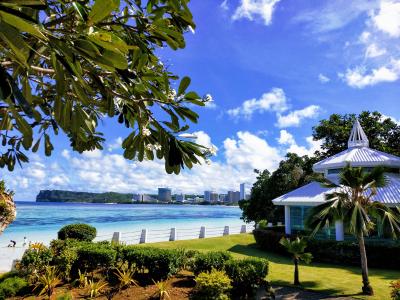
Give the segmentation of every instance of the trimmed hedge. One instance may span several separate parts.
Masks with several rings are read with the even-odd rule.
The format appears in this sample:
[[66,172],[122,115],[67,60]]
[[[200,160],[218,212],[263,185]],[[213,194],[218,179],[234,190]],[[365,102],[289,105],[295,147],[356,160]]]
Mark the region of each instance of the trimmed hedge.
[[200,252],[195,255],[192,267],[192,270],[195,275],[197,275],[202,272],[210,272],[214,269],[219,271],[224,270],[225,264],[228,260],[232,259],[231,253],[220,251],[214,251],[216,252],[210,251],[212,252],[200,253]]
[[[307,244],[307,251],[312,253],[314,261],[346,265],[360,265],[360,260],[359,247],[357,242],[353,241],[343,241],[339,242],[330,240],[326,240],[308,239]],[[366,249],[369,267],[385,268],[392,269],[400,269],[400,243],[392,241],[370,241],[366,240]],[[283,246],[279,245],[279,240],[286,234],[270,230],[264,230],[258,229],[253,231],[254,236],[258,246],[264,250],[286,255],[287,253]]]
[[266,278],[267,274],[268,276],[269,264],[268,260],[259,258],[247,258],[249,259],[237,260],[232,259],[226,262],[225,266],[225,270],[227,274],[232,281],[233,290],[232,291],[232,295],[238,296],[241,298],[252,299],[256,290],[257,289],[262,286],[267,286]]
[[131,265],[135,266],[143,271],[148,270],[150,277],[155,280],[162,280],[166,279],[170,276],[177,274],[182,268],[184,260],[179,250],[162,249],[149,247],[125,246],[127,247],[120,247],[119,252],[118,259],[122,261],[127,261]]
[[96,236],[97,232],[96,228],[87,224],[86,224],[76,223],[78,224],[73,224],[67,225],[61,228],[58,233],[58,239],[63,240],[69,239],[73,239],[81,241],[86,241],[90,242],[93,241]]
[[112,268],[116,262],[117,252],[110,244],[98,243],[83,243],[79,245],[76,251],[77,257],[72,269],[72,273],[75,275],[78,269],[87,271],[91,271],[95,270],[99,268]]

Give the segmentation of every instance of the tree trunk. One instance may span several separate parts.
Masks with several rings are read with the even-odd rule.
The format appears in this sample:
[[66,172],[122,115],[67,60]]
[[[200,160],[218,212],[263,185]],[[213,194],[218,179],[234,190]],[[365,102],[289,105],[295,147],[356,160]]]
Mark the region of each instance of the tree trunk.
[[358,241],[360,250],[361,261],[362,275],[363,286],[362,288],[363,294],[368,295],[373,295],[373,290],[370,284],[368,274],[367,256],[366,253],[365,244],[363,234],[361,234],[357,237]]
[[16,208],[15,204],[11,195],[5,192],[0,192],[0,236],[6,228],[13,222],[16,217]]
[[299,260],[296,258],[294,258],[294,263],[295,267],[294,274],[294,285],[300,285],[299,278],[299,271],[298,266]]

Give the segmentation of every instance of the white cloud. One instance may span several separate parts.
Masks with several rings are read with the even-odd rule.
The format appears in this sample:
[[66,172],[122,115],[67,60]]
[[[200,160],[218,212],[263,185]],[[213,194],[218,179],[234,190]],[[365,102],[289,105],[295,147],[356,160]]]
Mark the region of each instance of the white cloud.
[[380,5],[379,12],[372,17],[375,26],[380,30],[386,33],[392,37],[400,37],[400,2],[391,0],[381,0]]
[[263,20],[265,25],[270,25],[272,20],[273,13],[276,5],[280,0],[240,0],[240,5],[236,8],[235,12],[232,17],[233,20],[238,20],[244,18],[248,19],[252,21],[255,17],[259,17]]
[[330,81],[330,78],[325,75],[320,73],[318,76],[318,78],[321,83],[326,83]]
[[237,139],[227,138],[224,142],[225,155],[228,165],[238,167],[241,169],[275,169],[282,157],[276,148],[270,146],[266,140],[259,138],[259,137],[248,132],[240,132],[237,133]]
[[287,100],[285,94],[283,90],[279,88],[274,88],[269,92],[264,94],[258,99],[255,98],[244,101],[241,106],[227,111],[228,115],[237,118],[242,117],[250,119],[255,112],[261,113],[269,111],[276,112],[282,112],[288,109]]
[[378,7],[378,4],[376,0],[369,1],[361,0],[354,0],[350,1],[346,0],[336,0],[334,1],[320,1],[315,3],[322,3],[324,4],[315,5],[313,9],[302,11],[294,18],[295,22],[305,23],[308,28],[314,33],[325,33],[342,28],[348,25],[353,21],[361,16],[361,15],[366,14],[372,9]]
[[198,132],[193,132],[193,135],[196,136],[195,143],[196,143],[205,147],[214,149],[216,153],[218,151],[218,147],[212,143],[211,138],[208,134],[203,131],[196,131]]
[[293,111],[285,115],[277,114],[278,119],[276,125],[281,128],[289,127],[294,126],[299,126],[301,122],[305,119],[317,117],[321,110],[319,106],[315,105],[311,105],[303,109]]
[[340,78],[341,76],[349,86],[359,88],[363,88],[367,86],[372,86],[384,82],[393,82],[399,79],[400,75],[400,59],[398,60],[394,60],[387,66],[383,66],[373,69],[368,72],[365,67],[357,67],[353,69],[347,69],[346,74],[339,74]]
[[50,184],[52,184],[58,186],[63,186],[69,183],[69,178],[63,174],[61,175],[57,175],[49,179]]
[[366,43],[369,41],[371,34],[371,33],[367,31],[363,31],[359,37],[359,40],[360,42],[365,44]]
[[66,159],[70,158],[70,152],[68,150],[64,149],[61,153],[62,157],[66,158]]
[[226,11],[229,10],[228,1],[229,0],[224,0],[220,5],[220,7],[221,9]]
[[284,145],[291,145],[295,143],[295,141],[293,135],[291,134],[286,130],[282,130],[281,129],[279,138],[277,138],[278,143]]
[[322,141],[314,141],[312,136],[310,136],[306,138],[307,146],[301,146],[297,144],[292,134],[285,130],[281,130],[280,133],[280,137],[277,139],[279,144],[288,146],[287,150],[286,151],[291,153],[295,153],[300,156],[309,155],[307,156],[312,156],[315,152],[316,151],[321,149]]
[[302,146],[300,146],[295,143],[290,146],[287,150],[287,152],[295,153],[300,156],[309,155],[307,156],[312,156],[315,152],[316,151],[321,149],[322,142],[320,141],[314,141],[312,136],[310,136],[306,138],[306,140],[308,147]]
[[365,54],[365,57],[370,58],[372,58],[380,56],[386,54],[386,49],[382,48],[376,44],[374,42],[367,47]]
[[31,178],[39,180],[44,180],[42,179],[46,178],[46,171],[44,170],[45,166],[41,166],[35,163],[32,163],[32,165],[28,167],[26,171],[26,175]]
[[108,144],[107,148],[109,152],[111,152],[117,149],[122,149],[122,145],[123,139],[122,137],[119,137],[115,139],[113,143],[109,144]]
[[85,157],[88,158],[99,158],[103,155],[102,154],[101,150],[97,149],[95,149],[91,151],[85,151],[81,154]]

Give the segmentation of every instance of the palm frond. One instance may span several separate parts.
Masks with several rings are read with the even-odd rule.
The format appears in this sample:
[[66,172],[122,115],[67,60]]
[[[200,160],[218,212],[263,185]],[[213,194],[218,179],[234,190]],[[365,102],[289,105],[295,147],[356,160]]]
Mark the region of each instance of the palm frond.
[[397,239],[400,235],[400,209],[397,207],[392,209],[383,204],[379,202],[375,201],[370,207],[369,212],[372,217],[376,218],[378,222],[381,222],[381,227],[388,230],[391,234],[394,239]]

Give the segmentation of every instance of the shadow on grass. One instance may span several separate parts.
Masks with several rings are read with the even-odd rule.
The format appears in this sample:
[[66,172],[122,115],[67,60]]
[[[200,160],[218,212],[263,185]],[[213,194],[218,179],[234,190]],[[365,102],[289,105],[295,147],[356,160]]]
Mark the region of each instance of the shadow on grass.
[[[271,262],[278,264],[287,265],[293,265],[292,260],[288,257],[278,254],[272,252],[268,252],[263,250],[258,247],[256,243],[245,245],[236,245],[228,249],[227,250],[233,253],[254,257],[266,258]],[[400,276],[400,270],[387,269],[369,268],[369,272],[370,276],[378,277],[387,280],[397,280]],[[317,262],[312,262],[309,266],[316,268],[333,268],[344,269],[354,274],[361,276],[361,270],[360,266],[348,265],[333,264]]]
[[321,298],[322,299],[327,299],[332,297],[334,298],[338,297],[339,294],[341,298],[342,297],[346,297],[361,296],[362,294],[363,293],[343,294],[342,290],[330,288],[324,289],[318,288],[320,289],[316,290],[314,289],[319,286],[319,284],[313,281],[303,281],[299,286],[295,285],[291,282],[290,282],[283,280],[275,280],[270,283],[274,286],[276,286],[289,287],[295,289],[299,289],[312,292],[318,294],[322,294],[320,295],[325,297]]
[[238,254],[255,257],[264,258],[265,258],[274,263],[281,264],[289,265],[293,264],[290,258],[283,256],[270,252],[266,252],[258,248],[256,244],[254,242],[253,244],[245,245],[236,245],[228,249],[228,251]]

